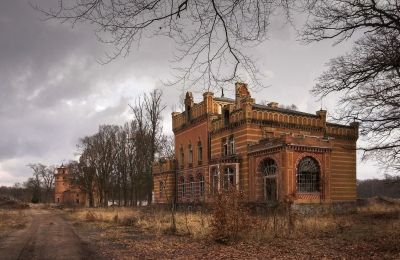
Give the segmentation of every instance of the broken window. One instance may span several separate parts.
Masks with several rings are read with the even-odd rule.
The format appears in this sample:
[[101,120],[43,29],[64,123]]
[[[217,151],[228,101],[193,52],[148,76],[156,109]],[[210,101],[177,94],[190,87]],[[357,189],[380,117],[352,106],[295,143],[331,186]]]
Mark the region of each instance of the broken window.
[[228,109],[224,109],[223,112],[224,124],[225,126],[229,125],[230,120],[229,117],[230,116],[229,111]]
[[202,161],[202,146],[201,141],[198,141],[197,148],[197,154],[199,165]]
[[236,154],[235,153],[235,141],[233,136],[231,136],[229,137],[228,146],[228,155]]
[[309,156],[302,158],[298,164],[297,169],[297,191],[300,192],[317,192],[319,191],[320,183],[320,170],[318,162],[313,158]]
[[276,178],[277,166],[276,162],[272,159],[271,158],[267,158],[261,162],[260,169],[261,173],[263,177],[263,183],[264,199],[267,201],[276,201],[277,199],[277,191]]
[[218,182],[219,182],[218,170],[217,168],[213,168],[212,170],[211,183],[211,191],[213,195],[216,195],[218,191],[218,186],[219,186]]
[[182,145],[180,148],[180,160],[181,168],[183,168],[184,164],[184,153]]
[[228,154],[228,140],[225,138],[223,138],[222,141],[222,150],[223,156],[227,156]]
[[181,198],[184,198],[186,194],[186,190],[185,181],[184,177],[181,177],[180,180],[180,185],[179,183],[180,188],[180,192]]
[[188,147],[189,155],[189,164],[192,164],[193,162],[193,149],[191,144],[190,143]]
[[204,176],[200,174],[199,177],[199,187],[200,195],[202,198],[205,194],[205,183]]
[[230,167],[226,167],[224,170],[224,179],[223,186],[225,190],[227,190],[231,187],[235,185],[235,172],[234,168]]

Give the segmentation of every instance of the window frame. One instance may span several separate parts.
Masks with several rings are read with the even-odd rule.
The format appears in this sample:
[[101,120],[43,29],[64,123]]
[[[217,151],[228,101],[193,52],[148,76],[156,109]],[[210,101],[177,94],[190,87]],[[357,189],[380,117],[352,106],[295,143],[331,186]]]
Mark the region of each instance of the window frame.
[[310,156],[306,156],[301,158],[297,164],[296,175],[296,191],[299,193],[319,193],[321,190],[321,168],[318,161],[314,157]]
[[225,166],[223,172],[224,172],[223,179],[223,188],[224,190],[228,190],[231,187],[235,187],[236,185],[235,180],[236,182],[236,175],[235,177],[236,169],[230,166]]
[[201,153],[203,153],[202,144],[200,140],[199,140],[197,144],[197,159],[198,163],[201,163],[203,158],[203,154]]
[[191,143],[189,143],[188,148],[188,161],[189,165],[192,164],[193,164],[193,148]]

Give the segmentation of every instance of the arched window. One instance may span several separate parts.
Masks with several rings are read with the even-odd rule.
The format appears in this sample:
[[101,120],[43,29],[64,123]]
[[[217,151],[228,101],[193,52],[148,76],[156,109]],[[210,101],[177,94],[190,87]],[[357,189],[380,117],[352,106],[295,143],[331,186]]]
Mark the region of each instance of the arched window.
[[298,164],[297,169],[297,191],[300,192],[317,192],[319,191],[320,181],[320,169],[318,163],[314,158],[308,156],[303,158],[302,158]]
[[202,148],[202,144],[200,140],[199,139],[197,146],[197,154],[198,164],[201,164],[202,160],[202,155],[203,151]]
[[184,151],[182,145],[180,148],[180,160],[181,168],[183,168],[184,164]]
[[234,168],[230,167],[226,167],[224,170],[224,180],[223,185],[224,183],[224,189],[227,190],[229,189],[227,188],[234,186],[235,184],[235,172]]
[[205,183],[204,176],[200,174],[199,175],[199,185],[200,197],[204,197],[205,193]]
[[193,163],[193,149],[191,144],[189,144],[188,149],[189,159],[188,163],[191,164]]
[[190,197],[193,198],[195,194],[195,181],[193,176],[190,176],[189,179],[189,187]]
[[272,159],[268,158],[260,162],[260,171],[262,175],[263,181],[263,187],[264,199],[267,201],[276,201],[277,199],[277,189],[276,180],[277,166],[276,162]]

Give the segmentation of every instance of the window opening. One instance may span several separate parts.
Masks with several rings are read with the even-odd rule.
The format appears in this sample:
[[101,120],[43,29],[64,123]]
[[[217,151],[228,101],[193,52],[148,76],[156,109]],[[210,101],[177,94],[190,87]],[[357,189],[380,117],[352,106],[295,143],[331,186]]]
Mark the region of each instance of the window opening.
[[224,109],[223,112],[224,124],[225,126],[229,125],[229,120],[230,122],[229,118],[230,114],[229,116],[229,111],[228,109]]
[[300,160],[298,164],[297,171],[297,191],[300,192],[318,192],[319,190],[320,178],[320,170],[319,166],[317,162],[314,158],[307,156]]
[[218,190],[218,182],[219,180],[218,171],[215,167],[212,172],[212,182],[211,189],[212,189],[211,191],[213,195],[217,194]]
[[223,156],[227,156],[228,154],[228,140],[225,138],[222,139],[222,144]]
[[235,170],[231,167],[226,167],[224,170],[224,189],[226,190],[230,189],[228,188],[235,185]]
[[201,175],[199,177],[199,185],[200,195],[202,198],[205,194],[205,182],[204,177],[205,176]]
[[180,159],[181,167],[183,167],[184,163],[184,153],[183,148],[181,145],[180,152]]
[[194,176],[190,176],[189,181],[189,185],[190,195],[193,199],[195,192],[195,181],[193,177]]
[[181,197],[184,198],[186,193],[186,191],[185,180],[183,176],[180,180],[181,192]]
[[229,138],[228,151],[228,155],[236,154],[235,153],[235,141],[233,136],[230,136]]
[[191,144],[190,143],[188,148],[189,152],[189,164],[192,164],[193,162],[193,149]]
[[277,190],[276,177],[277,167],[276,163],[273,159],[267,158],[261,162],[261,173],[263,177],[263,183],[264,199],[267,201],[276,201],[277,199]]
[[198,150],[197,152],[198,162],[202,162],[202,145],[200,140],[198,143],[197,151]]

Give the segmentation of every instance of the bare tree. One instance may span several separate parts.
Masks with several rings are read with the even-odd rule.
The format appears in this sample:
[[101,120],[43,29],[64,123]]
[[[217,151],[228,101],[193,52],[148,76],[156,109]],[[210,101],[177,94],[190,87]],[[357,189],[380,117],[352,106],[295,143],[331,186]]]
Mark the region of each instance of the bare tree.
[[162,91],[155,89],[149,94],[144,96],[144,105],[148,124],[150,141],[150,155],[148,163],[148,171],[147,180],[150,185],[148,189],[148,202],[151,202],[152,198],[153,183],[152,166],[156,153],[161,150],[161,145],[159,141],[162,136],[162,129],[161,125],[162,121],[162,117],[161,115],[166,106],[165,104],[162,104]]
[[369,143],[362,148],[366,157],[375,157],[385,165],[398,171],[400,170],[400,41],[400,3],[396,0],[379,1],[375,0],[335,0],[333,1],[318,1],[311,13],[313,18],[308,22],[304,35],[304,39],[309,42],[335,39],[339,43],[350,38],[358,37],[351,53],[332,59],[328,64],[328,70],[322,74],[312,92],[322,97],[334,93],[339,93],[341,98],[337,115],[338,120],[346,122],[361,121],[361,133]]
[[175,73],[176,77],[171,83],[188,85],[208,89],[222,86],[229,82],[246,79],[253,87],[260,86],[259,75],[252,59],[246,51],[250,46],[254,46],[267,39],[267,32],[270,16],[275,12],[283,9],[284,15],[289,16],[290,10],[301,2],[301,6],[314,0],[297,1],[293,0],[257,0],[253,1],[205,0],[183,0],[179,1],[167,0],[144,0],[140,1],[120,0],[99,1],[95,0],[75,0],[71,1],[59,0],[59,7],[54,10],[48,10],[35,6],[36,9],[41,11],[47,19],[56,19],[62,22],[79,23],[90,23],[96,26],[96,32],[101,42],[108,43],[114,45],[115,51],[107,56],[106,62],[110,61],[121,55],[128,55],[134,42],[139,44],[144,37],[166,36],[174,41],[177,47],[174,61],[179,63]]
[[42,190],[42,177],[45,173],[47,167],[43,164],[39,163],[33,164],[33,163],[28,165],[33,171],[33,178],[29,178],[28,180],[28,184],[31,189],[32,189],[33,193],[32,203],[33,202],[41,202],[42,200],[41,196]]
[[53,166],[47,166],[44,171],[41,172],[41,177],[45,194],[46,199],[45,200],[47,203],[52,202],[53,202],[53,198],[52,193],[54,189],[54,185],[55,175],[54,177],[55,171],[55,167]]
[[107,206],[110,193],[111,175],[113,174],[115,167],[115,162],[117,155],[116,141],[118,129],[118,126],[110,125],[101,125],[98,132],[95,135],[81,139],[81,147],[83,156],[82,161],[84,163],[82,167],[87,167],[87,178],[91,179],[93,171],[99,194],[101,203],[105,206]]
[[174,159],[175,157],[175,149],[174,144],[175,144],[173,135],[164,135],[160,138],[158,146],[160,147],[160,149],[158,155],[159,158],[165,158]]

